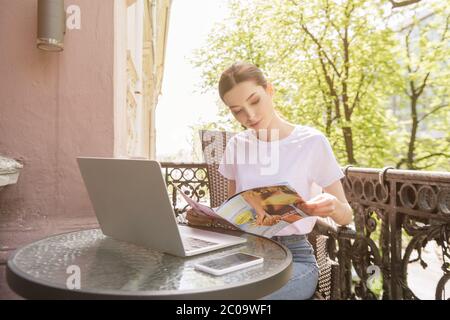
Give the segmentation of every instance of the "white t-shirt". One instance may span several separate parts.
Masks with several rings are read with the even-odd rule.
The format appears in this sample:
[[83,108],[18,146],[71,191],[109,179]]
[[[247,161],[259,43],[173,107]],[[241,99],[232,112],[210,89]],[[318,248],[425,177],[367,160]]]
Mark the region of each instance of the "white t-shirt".
[[252,128],[238,133],[230,138],[220,162],[218,170],[225,178],[236,181],[236,193],[247,189],[285,182],[289,183],[304,199],[308,200],[321,193],[323,188],[328,186],[344,177],[343,173],[334,155],[329,142],[325,135],[318,130],[308,126],[296,125],[294,130],[287,137],[268,142],[259,139]]

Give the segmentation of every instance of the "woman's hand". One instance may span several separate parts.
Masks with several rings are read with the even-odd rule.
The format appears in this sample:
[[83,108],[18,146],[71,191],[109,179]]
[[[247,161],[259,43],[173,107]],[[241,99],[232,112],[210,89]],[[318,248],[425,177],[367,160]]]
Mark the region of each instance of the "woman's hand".
[[300,205],[300,209],[310,215],[318,216],[323,217],[332,217],[340,203],[338,199],[334,195],[327,193],[322,193],[305,202]]
[[272,215],[268,214],[265,210],[258,210],[257,213],[256,221],[256,225],[267,226],[271,226],[277,223],[281,220],[281,216],[277,215]]

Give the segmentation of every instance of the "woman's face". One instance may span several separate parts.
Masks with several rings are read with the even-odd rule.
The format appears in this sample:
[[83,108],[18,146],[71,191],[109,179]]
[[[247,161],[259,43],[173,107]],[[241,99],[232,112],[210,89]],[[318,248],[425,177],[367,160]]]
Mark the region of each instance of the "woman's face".
[[267,128],[274,115],[273,102],[272,103],[273,90],[270,83],[265,90],[262,86],[256,85],[255,81],[245,81],[236,85],[224,95],[224,102],[229,108],[236,120],[246,127],[257,130]]

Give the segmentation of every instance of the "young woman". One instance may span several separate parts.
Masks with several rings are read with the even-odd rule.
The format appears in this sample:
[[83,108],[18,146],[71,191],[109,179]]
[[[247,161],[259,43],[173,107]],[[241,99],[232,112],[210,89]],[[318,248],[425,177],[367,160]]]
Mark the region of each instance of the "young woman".
[[[308,214],[330,218],[342,226],[352,221],[352,211],[346,199],[340,179],[344,176],[327,139],[321,132],[309,126],[292,124],[281,118],[274,108],[273,101],[274,88],[266,79],[261,70],[252,64],[239,62],[234,64],[224,71],[219,82],[219,93],[222,100],[229,108],[235,119],[248,129],[233,136],[228,142],[218,170],[229,181],[228,196],[252,188],[284,182],[288,182],[305,200],[301,209]],[[315,293],[318,277],[318,268],[312,247],[304,234],[274,237],[289,248],[293,255],[293,277],[284,287],[264,298],[271,299],[308,299]],[[245,158],[238,155],[239,150],[255,150],[255,145],[257,150],[262,147],[270,151],[271,170],[267,169],[266,161],[241,161]],[[187,214],[188,221],[197,224],[204,219],[191,210]]]

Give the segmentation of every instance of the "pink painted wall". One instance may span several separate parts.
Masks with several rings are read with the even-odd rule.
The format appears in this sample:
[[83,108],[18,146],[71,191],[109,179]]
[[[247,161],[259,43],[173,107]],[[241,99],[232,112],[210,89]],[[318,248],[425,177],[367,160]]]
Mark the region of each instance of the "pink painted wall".
[[79,173],[75,158],[80,155],[113,156],[113,76],[114,54],[114,1],[96,0],[66,0],[65,5],[77,4],[81,9],[81,30],[66,30],[65,49],[60,53],[47,53],[36,48],[37,18],[37,0],[22,0],[18,1],[0,0],[0,154],[22,160],[24,165],[18,183],[0,191],[0,220],[3,224],[21,219],[38,222],[47,219],[55,219],[64,217],[93,216],[93,211]]

